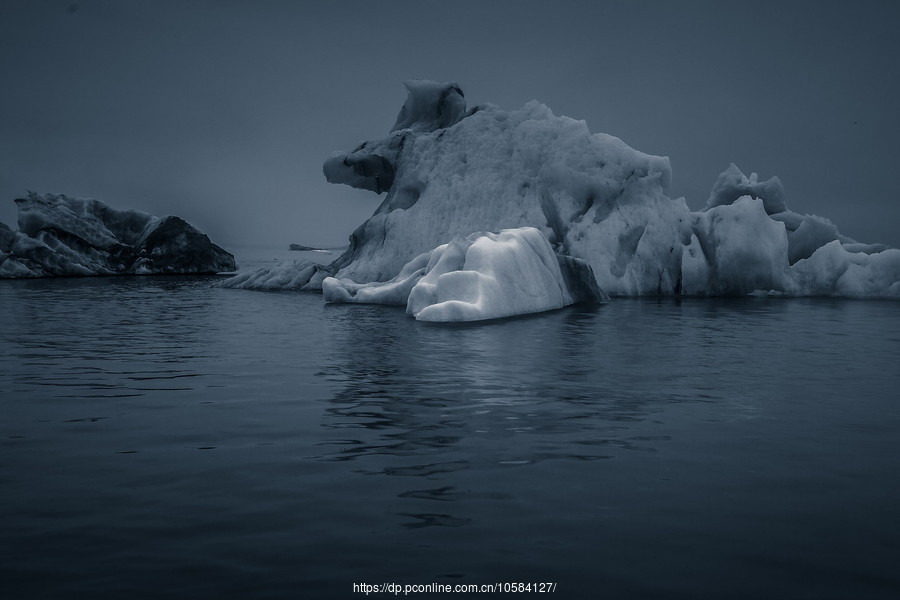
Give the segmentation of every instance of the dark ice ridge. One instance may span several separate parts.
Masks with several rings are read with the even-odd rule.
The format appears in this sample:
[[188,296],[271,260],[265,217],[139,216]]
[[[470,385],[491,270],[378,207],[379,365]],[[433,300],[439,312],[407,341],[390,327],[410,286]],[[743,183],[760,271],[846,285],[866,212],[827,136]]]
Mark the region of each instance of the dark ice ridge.
[[19,232],[0,222],[0,278],[55,277],[105,275],[210,274],[236,271],[234,256],[212,242],[207,236],[177,216],[156,217],[139,211],[114,209],[99,201],[51,194],[41,195],[31,192],[26,198],[17,200]]

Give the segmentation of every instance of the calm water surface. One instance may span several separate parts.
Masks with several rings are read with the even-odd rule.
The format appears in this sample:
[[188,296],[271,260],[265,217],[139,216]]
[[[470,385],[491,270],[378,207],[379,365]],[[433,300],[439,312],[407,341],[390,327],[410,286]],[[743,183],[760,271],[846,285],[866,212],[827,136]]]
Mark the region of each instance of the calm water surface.
[[624,300],[486,324],[445,326],[417,323],[395,307],[324,305],[319,295],[216,289],[205,278],[145,278],[0,281],[0,598],[354,598],[353,582],[441,583],[556,582],[558,598],[897,598],[900,588],[900,302],[749,299],[672,301]]

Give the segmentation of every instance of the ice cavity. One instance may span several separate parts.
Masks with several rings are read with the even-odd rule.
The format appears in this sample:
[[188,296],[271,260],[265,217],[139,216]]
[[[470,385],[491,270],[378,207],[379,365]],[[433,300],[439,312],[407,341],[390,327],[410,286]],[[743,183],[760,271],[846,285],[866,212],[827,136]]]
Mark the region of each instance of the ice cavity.
[[556,115],[535,100],[512,112],[488,105],[465,111],[462,91],[454,83],[407,82],[408,98],[389,136],[363,143],[352,152],[335,154],[324,165],[327,180],[387,194],[373,215],[351,234],[349,250],[328,267],[340,279],[362,282],[392,281],[412,259],[469,232],[536,227],[549,241],[555,253],[585,260],[592,268],[599,286],[612,295],[736,295],[765,292],[799,295],[898,296],[899,252],[880,245],[860,244],[844,236],[825,218],[788,211],[785,191],[777,176],[763,182],[755,173],[747,177],[733,164],[718,177],[704,210],[692,213],[683,199],[671,199],[667,193],[672,171],[667,158],[643,154],[613,136],[591,133],[584,122]]
[[213,273],[235,271],[236,265],[232,255],[210,241],[208,237],[179,217],[169,216],[160,218],[138,211],[114,209],[96,200],[30,193],[26,198],[17,200],[19,232],[15,232],[0,223],[0,278],[129,274]]
[[326,302],[351,302],[405,305],[407,313],[421,321],[448,322],[485,320],[557,309],[583,300],[602,301],[607,298],[598,288],[589,267],[581,261],[556,255],[545,237],[538,229],[525,227],[492,233],[475,233],[466,237],[458,236],[407,263],[395,277],[386,282],[356,283],[347,279],[327,278],[321,283]]

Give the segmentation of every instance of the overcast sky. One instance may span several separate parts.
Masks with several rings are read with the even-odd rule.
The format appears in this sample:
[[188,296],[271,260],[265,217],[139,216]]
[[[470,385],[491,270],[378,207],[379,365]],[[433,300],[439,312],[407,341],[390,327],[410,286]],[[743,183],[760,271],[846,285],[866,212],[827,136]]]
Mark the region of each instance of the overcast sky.
[[674,196],[685,196],[692,210],[702,207],[718,174],[734,161],[744,172],[782,178],[791,210],[829,217],[845,235],[900,246],[900,203],[896,184],[900,152],[900,2],[818,2],[550,1],[404,2],[381,0],[327,2],[177,0],[0,0],[0,220],[15,227],[14,199],[31,190],[97,198],[113,206],[182,216],[222,244],[343,245],[351,231],[374,211],[381,199],[372,193],[325,183],[320,165],[333,150],[351,150],[359,141],[386,136],[405,98],[404,79],[421,78],[459,82],[470,104],[490,102],[512,110],[535,97],[558,114],[586,120],[591,131],[613,134],[640,151],[671,157]]

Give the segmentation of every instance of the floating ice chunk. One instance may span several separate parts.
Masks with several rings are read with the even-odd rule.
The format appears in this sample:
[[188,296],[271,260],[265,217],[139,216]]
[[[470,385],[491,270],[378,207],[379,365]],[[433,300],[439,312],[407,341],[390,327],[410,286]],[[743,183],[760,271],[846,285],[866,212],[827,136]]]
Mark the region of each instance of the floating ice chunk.
[[152,227],[145,229],[139,242],[137,251],[140,256],[131,267],[131,271],[138,274],[162,273],[214,273],[236,271],[236,265],[232,255],[210,241],[207,236],[176,215],[156,219]]
[[290,290],[304,290],[320,271],[322,266],[304,259],[294,259],[296,260],[280,261],[270,267],[261,268],[250,272],[238,274],[218,283],[219,287],[239,289],[245,289],[269,291]]
[[550,245],[544,236],[535,228],[521,228],[514,230],[505,230],[497,234],[478,234],[465,239],[470,244],[465,252],[463,265],[457,270],[448,270],[449,266],[458,261],[440,261],[411,291],[406,311],[418,320],[447,322],[481,320],[546,311],[569,305],[577,300],[577,291],[570,289]]
[[214,273],[235,270],[236,266],[232,255],[210,241],[208,237],[182,219],[172,216],[161,218],[137,211],[119,211],[93,199],[70,198],[63,195],[39,195],[32,193],[26,198],[17,200],[19,231],[10,239],[8,226],[1,235],[4,249],[0,259],[0,277],[68,276],[126,274]]
[[556,309],[584,300],[602,301],[606,298],[596,285],[589,267],[582,261],[568,257],[558,258],[541,232],[534,228],[522,228],[494,233],[476,233],[464,238],[459,236],[427,253],[423,253],[405,266],[397,276],[387,282],[359,284],[345,279],[327,278],[322,283],[326,302],[350,302],[406,305],[407,312],[418,320],[446,322],[485,320]]
[[309,252],[315,252],[328,253],[329,251],[325,249],[307,246],[295,243],[291,243],[288,248],[290,251]]

